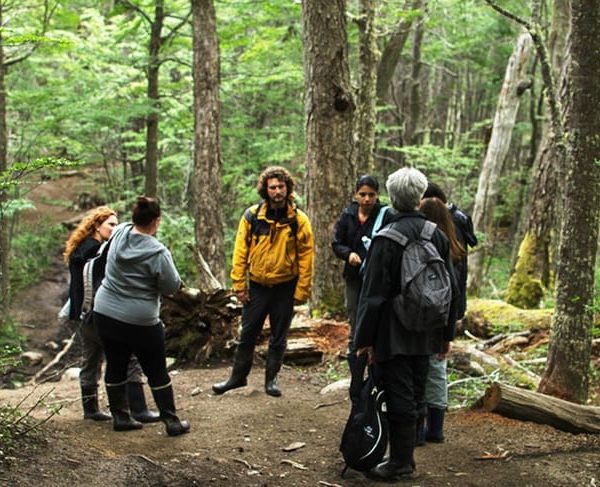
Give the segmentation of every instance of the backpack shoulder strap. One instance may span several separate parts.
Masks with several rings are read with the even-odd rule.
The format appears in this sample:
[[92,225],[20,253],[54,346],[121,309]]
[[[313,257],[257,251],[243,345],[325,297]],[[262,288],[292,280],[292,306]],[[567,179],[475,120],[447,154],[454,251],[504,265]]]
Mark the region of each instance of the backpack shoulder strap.
[[434,223],[428,220],[426,220],[420,234],[420,238],[424,240],[430,241],[437,227],[438,226]]
[[389,239],[395,242],[404,247],[408,244],[409,240],[407,236],[391,227],[392,226],[386,226],[375,235],[375,237],[384,237]]
[[263,203],[262,199],[257,205],[253,205],[246,209],[244,213],[244,217],[250,225],[250,231],[247,235],[247,246],[250,246],[252,237],[254,235],[258,219],[257,216],[259,213]]
[[372,236],[378,232],[382,225],[383,221],[383,219],[387,210],[388,206],[382,206],[379,211],[371,232],[371,236]]

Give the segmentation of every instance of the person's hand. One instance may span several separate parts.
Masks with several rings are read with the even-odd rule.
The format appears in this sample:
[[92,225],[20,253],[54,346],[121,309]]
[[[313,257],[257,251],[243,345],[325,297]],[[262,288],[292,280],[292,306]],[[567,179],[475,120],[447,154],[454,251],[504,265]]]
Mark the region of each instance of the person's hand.
[[250,300],[249,294],[247,290],[243,290],[239,291],[234,292],[236,293],[237,298],[243,305],[249,304]]
[[367,355],[367,361],[368,365],[370,365],[374,363],[374,351],[372,346],[367,346],[369,347],[365,347],[359,348],[356,352],[356,356],[359,357],[363,355]]
[[442,352],[435,355],[436,360],[442,360],[446,359],[448,354],[449,354],[450,348],[450,342],[448,341],[443,343],[443,345]]
[[362,262],[362,261],[360,257],[357,253],[353,252],[349,253],[348,262],[351,266],[359,266]]

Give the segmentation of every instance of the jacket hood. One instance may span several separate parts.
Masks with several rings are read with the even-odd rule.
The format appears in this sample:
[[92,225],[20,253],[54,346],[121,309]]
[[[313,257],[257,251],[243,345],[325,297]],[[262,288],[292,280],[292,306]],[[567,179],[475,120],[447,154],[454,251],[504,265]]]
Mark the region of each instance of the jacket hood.
[[138,262],[143,261],[163,251],[164,247],[155,237],[148,235],[136,233],[132,232],[134,226],[130,223],[125,223],[118,226],[114,231],[111,246],[115,248],[116,261],[125,263],[128,262]]

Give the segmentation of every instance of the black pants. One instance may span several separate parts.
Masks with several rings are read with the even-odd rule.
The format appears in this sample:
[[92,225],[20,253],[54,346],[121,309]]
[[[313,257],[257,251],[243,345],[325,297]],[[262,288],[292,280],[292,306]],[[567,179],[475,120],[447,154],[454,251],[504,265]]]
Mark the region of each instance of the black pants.
[[426,414],[425,393],[429,363],[429,355],[396,355],[392,359],[377,364],[380,377],[381,384],[386,393],[387,412],[390,420],[402,423],[416,421],[418,416]]
[[242,313],[242,327],[240,342],[240,347],[254,347],[262,330],[266,317],[269,317],[271,333],[269,343],[269,351],[284,354],[287,343],[287,336],[293,316],[294,295],[297,279],[270,287],[261,285],[251,281],[249,287],[250,302],[244,306]]
[[161,321],[152,326],[144,326],[128,324],[99,313],[94,312],[94,320],[104,348],[107,363],[105,374],[105,382],[107,386],[125,383],[127,379],[127,370],[129,361],[132,354],[136,355],[144,373],[147,377],[149,385],[154,388],[170,384],[170,379],[166,366],[166,356],[164,330]]
[[[82,352],[82,364],[79,377],[80,383],[82,387],[97,387],[101,376],[101,371],[105,356],[103,346],[92,316],[89,312],[82,320],[80,329]],[[136,356],[132,355],[128,365],[127,382],[143,383],[142,370]]]

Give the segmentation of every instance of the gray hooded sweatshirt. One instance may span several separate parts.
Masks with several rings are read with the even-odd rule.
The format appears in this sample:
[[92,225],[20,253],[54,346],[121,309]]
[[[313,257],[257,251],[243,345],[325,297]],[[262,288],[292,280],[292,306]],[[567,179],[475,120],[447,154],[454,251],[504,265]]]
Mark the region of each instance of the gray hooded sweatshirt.
[[152,326],[159,322],[160,296],[172,294],[178,290],[181,284],[181,280],[169,250],[154,237],[132,232],[133,226],[130,222],[118,226],[113,233],[108,253],[105,276],[94,300],[94,311],[114,319],[133,325]]

